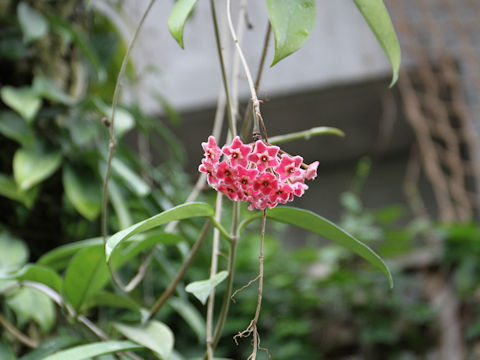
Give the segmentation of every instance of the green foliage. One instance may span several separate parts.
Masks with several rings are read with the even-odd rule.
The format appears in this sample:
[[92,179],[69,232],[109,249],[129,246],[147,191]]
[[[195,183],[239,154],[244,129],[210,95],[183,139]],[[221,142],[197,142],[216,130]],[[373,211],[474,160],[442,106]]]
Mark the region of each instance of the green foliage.
[[178,0],[175,4],[169,16],[168,21],[168,27],[171,34],[180,46],[184,50],[183,35],[184,27],[187,20],[198,0]]
[[396,34],[389,15],[382,0],[353,0],[364,17],[367,23],[374,34],[391,64],[393,71],[392,80],[390,86],[393,86],[397,80],[400,67],[401,57],[401,53]]
[[[286,207],[278,207],[267,212],[267,218],[296,226],[322,236],[330,240],[334,241],[351,250],[368,261],[372,264],[380,269],[387,277],[392,288],[393,286],[393,280],[387,266],[377,254],[366,245],[361,242],[339,227],[328,220],[312,212],[302,209]],[[241,228],[252,220],[260,218],[261,214],[257,214],[247,219],[239,226]]]
[[275,65],[279,61],[296,51],[305,43],[314,28],[316,16],[316,8],[314,0],[267,0],[266,2],[269,17],[275,39],[275,54],[271,66]]
[[110,278],[109,271],[104,259],[103,249],[100,247],[90,247],[79,251],[71,260],[66,270],[63,289],[65,298],[72,306],[77,311],[81,309],[83,305],[93,298],[100,290],[106,286]]
[[115,353],[132,350],[140,349],[142,347],[137,344],[130,341],[103,341],[105,342],[94,343],[79,346],[65,350],[57,352],[51,355],[44,358],[43,360],[62,360],[66,359],[73,360],[86,360],[98,356],[108,354]]
[[165,360],[169,360],[173,348],[174,340],[172,331],[163,323],[156,321],[150,321],[145,324],[133,326],[118,323],[114,325],[115,329],[129,339],[139,344],[140,344],[153,351],[155,355],[158,359]]
[[211,291],[223,281],[227,278],[229,272],[225,271],[221,271],[214,276],[206,280],[196,281],[191,283],[186,286],[185,291],[192,293],[204,306],[206,303],[206,301]]

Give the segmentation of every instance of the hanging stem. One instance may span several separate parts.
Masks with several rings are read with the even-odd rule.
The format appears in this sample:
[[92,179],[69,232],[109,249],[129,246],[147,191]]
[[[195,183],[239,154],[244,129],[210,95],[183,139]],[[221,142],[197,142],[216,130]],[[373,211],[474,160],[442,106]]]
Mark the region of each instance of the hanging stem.
[[[121,82],[126,70],[126,69],[131,52],[136,42],[141,29],[155,1],[156,0],[151,0],[140,21],[136,29],[133,37],[127,49],[127,51],[123,59],[121,67],[117,77],[112,103],[112,113],[108,128],[109,134],[109,145],[105,175],[103,187],[102,208],[101,218],[102,234],[105,245],[107,241],[108,231],[107,227],[108,211],[108,188],[111,172],[112,162],[117,144],[117,141],[115,133],[115,117],[121,89]],[[109,264],[109,269],[113,279],[117,286],[124,290],[124,286],[114,272],[112,267]]]
[[[254,141],[262,138],[260,131],[260,124],[262,124],[262,130],[264,130],[263,121],[260,111],[260,103],[257,96],[256,91],[249,68],[240,45],[232,22],[231,15],[231,0],[227,0],[227,19],[232,38],[241,61],[244,68],[248,83],[251,95],[252,107],[254,118],[253,135]],[[265,138],[267,138],[265,131],[264,133]]]
[[248,358],[248,360],[255,360],[257,355],[257,350],[260,349],[260,338],[258,333],[257,326],[260,314],[263,294],[264,263],[264,259],[263,250],[265,233],[266,219],[266,210],[264,210],[263,216],[261,236],[259,255],[259,267],[258,284],[257,305],[255,314],[248,327],[243,331],[237,334],[234,338],[235,342],[237,342],[237,338],[241,338],[250,336],[250,334],[253,334],[253,349],[251,354]]
[[[271,32],[271,25],[268,21],[267,30],[265,36],[263,48],[258,69],[257,76],[255,82],[255,90],[258,91],[262,76],[266,58]],[[248,133],[250,128],[252,119],[253,119],[252,112],[252,103],[249,102],[246,110],[242,125],[242,139],[247,142],[248,137]]]
[[232,138],[237,135],[235,120],[233,114],[228,86],[228,82],[225,67],[219,31],[218,27],[218,23],[216,13],[214,0],[210,0],[210,4],[215,36],[216,42],[217,51],[219,58],[224,89],[227,107],[227,111],[229,122],[230,130]]

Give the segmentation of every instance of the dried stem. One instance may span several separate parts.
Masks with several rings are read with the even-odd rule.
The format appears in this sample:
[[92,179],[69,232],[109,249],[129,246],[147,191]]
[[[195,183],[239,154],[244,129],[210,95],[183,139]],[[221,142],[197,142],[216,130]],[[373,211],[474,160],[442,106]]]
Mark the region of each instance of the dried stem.
[[156,314],[166,302],[175,290],[178,284],[183,278],[186,272],[192,263],[194,259],[205,239],[211,224],[211,220],[207,220],[204,226],[198,239],[192,248],[188,257],[180,269],[177,273],[175,277],[167,288],[151,308],[148,318],[149,319],[153,318]]
[[1,314],[0,315],[0,325],[16,339],[23,344],[33,349],[37,347],[38,347],[38,342],[25,335],[12,324]]
[[234,339],[237,344],[237,338],[249,337],[253,333],[253,349],[251,354],[248,358],[248,360],[255,360],[257,355],[257,350],[260,349],[260,338],[258,333],[257,326],[260,314],[262,301],[263,291],[264,265],[264,259],[263,250],[265,233],[266,219],[266,210],[264,210],[263,216],[261,238],[259,256],[259,268],[258,283],[259,281],[257,300],[257,305],[255,315],[251,321],[248,327],[243,331],[237,334]]
[[[257,76],[255,82],[255,90],[258,91],[262,76],[266,58],[271,32],[271,25],[268,21],[267,30],[265,36],[263,48],[258,69]],[[252,109],[252,105],[249,101],[243,121],[242,128],[242,139],[247,142],[248,135],[253,117]]]
[[[108,231],[107,227],[108,211],[108,188],[111,172],[112,162],[117,144],[117,141],[115,133],[115,117],[121,89],[121,82],[125,72],[131,52],[135,44],[141,29],[155,1],[156,0],[151,0],[140,21],[137,27],[123,59],[121,67],[117,77],[112,103],[112,112],[110,122],[108,128],[110,138],[109,143],[107,162],[103,187],[102,210],[101,216],[102,234],[105,245],[107,241]],[[118,286],[123,290],[124,286],[114,272],[112,267],[109,264],[109,269],[113,279],[117,286]]]

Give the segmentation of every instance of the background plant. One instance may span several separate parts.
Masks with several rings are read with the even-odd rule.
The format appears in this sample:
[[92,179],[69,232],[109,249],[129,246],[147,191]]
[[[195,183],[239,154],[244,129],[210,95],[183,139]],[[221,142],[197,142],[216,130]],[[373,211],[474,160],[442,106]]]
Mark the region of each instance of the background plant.
[[[234,348],[228,340],[213,344],[206,323],[215,321],[219,335],[224,324],[221,315],[202,317],[203,305],[188,293],[212,304],[229,304],[234,280],[232,268],[236,250],[237,284],[245,284],[255,276],[259,227],[248,223],[262,216],[226,202],[223,207],[207,194],[205,203],[182,203],[187,197],[188,179],[179,165],[183,158],[181,147],[165,126],[133,105],[110,105],[115,86],[128,80],[134,85],[135,69],[125,56],[127,48],[106,16],[75,2],[65,2],[64,6],[10,1],[2,9],[3,62],[15,71],[1,91],[3,104],[0,130],[6,145],[2,149],[2,195],[9,198],[1,219],[4,230],[0,238],[2,274],[2,326],[7,329],[0,345],[1,356],[13,359],[111,357],[150,358],[187,358],[202,357],[209,342],[211,354],[233,357],[249,355],[249,344]],[[417,340],[432,317],[422,298],[409,303],[399,274],[400,291],[384,302],[387,285],[342,247],[311,247],[294,251],[283,249],[272,235],[265,236],[265,265],[269,291],[265,294],[262,319],[259,326],[263,342],[277,358],[342,356],[342,350],[327,345],[311,334],[320,327],[338,327],[337,313],[350,330],[337,342],[347,347],[357,346],[367,356],[386,352],[423,354],[431,339]],[[365,211],[359,200],[359,188],[342,197],[346,210],[342,225],[386,257],[409,251],[422,227],[413,222],[400,231],[393,225],[401,211],[392,207],[379,212]],[[315,1],[266,1],[276,45],[273,65],[304,45],[315,19]],[[317,215],[297,209],[278,209],[266,213],[271,220],[295,225],[341,243],[390,274],[382,261],[353,237]],[[393,29],[382,1],[356,2],[393,65],[393,85],[398,73],[400,54]],[[232,318],[226,322],[224,333],[233,335],[247,326],[253,312],[255,299],[250,288],[237,295]],[[171,32],[183,48],[183,28],[197,2],[181,0],[175,4],[168,24]],[[160,167],[152,167],[125,143],[134,128],[140,155],[145,147],[165,155],[165,143],[169,149]],[[108,232],[116,232],[105,244],[100,235],[101,190],[103,177],[108,180]],[[236,134],[236,111],[230,98],[227,107],[231,135]],[[211,251],[227,256],[218,256],[218,270],[210,271]],[[325,133],[323,128],[294,134],[296,138]],[[260,120],[258,99],[254,95],[252,118]],[[48,245],[36,248],[35,235],[48,237]],[[218,249],[210,243],[210,225],[219,238]],[[229,88],[221,55],[219,59],[226,93]],[[456,238],[454,228],[445,230],[449,242]],[[450,256],[447,261],[456,268],[460,256]],[[116,138],[116,151],[107,153],[112,138]],[[362,329],[361,339],[352,339],[352,332]],[[473,262],[462,271],[475,274]],[[253,121],[253,131],[260,133],[260,122]],[[109,156],[111,160],[111,175],[105,175]],[[268,229],[285,229],[268,221]],[[120,64],[128,64],[123,78]],[[400,325],[406,331],[388,331]],[[377,316],[398,313],[398,318]],[[476,286],[464,286],[467,294]],[[213,21],[216,25],[214,4],[212,0]],[[29,259],[26,241],[33,255]],[[475,336],[476,323],[469,331]],[[202,177],[195,188],[202,188]]]

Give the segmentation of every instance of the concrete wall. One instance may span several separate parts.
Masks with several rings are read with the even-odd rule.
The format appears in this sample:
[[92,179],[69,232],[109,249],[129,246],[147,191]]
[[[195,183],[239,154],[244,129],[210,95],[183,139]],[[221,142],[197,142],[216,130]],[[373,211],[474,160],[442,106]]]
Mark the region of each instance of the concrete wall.
[[[174,107],[183,111],[208,106],[215,103],[220,87],[220,77],[209,4],[209,1],[199,1],[185,28],[184,37],[185,51],[179,47],[168,32],[167,20],[174,1],[157,1],[148,18],[134,52],[133,57],[138,67],[141,78],[135,94],[140,100],[146,110],[155,113],[161,110],[159,103],[151,93],[159,92],[167,97]],[[318,14],[316,26],[309,39],[302,49],[266,71],[259,95],[264,98],[309,89],[319,88],[334,83],[343,83],[387,74],[390,70],[389,65],[380,47],[352,1],[348,0],[328,0],[317,2]],[[254,28],[245,32],[243,47],[252,71],[256,72],[262,47],[267,21],[265,1],[248,1],[248,17]],[[123,1],[121,13],[127,38],[130,37],[149,0]],[[225,1],[217,1],[218,5],[217,13],[221,24],[226,22]],[[241,71],[241,89],[240,94],[245,99],[248,95],[247,83]],[[224,46],[228,50],[232,43],[228,32],[224,31]],[[273,59],[273,36],[269,50],[268,63]],[[149,71],[153,67],[157,68],[156,72]]]

